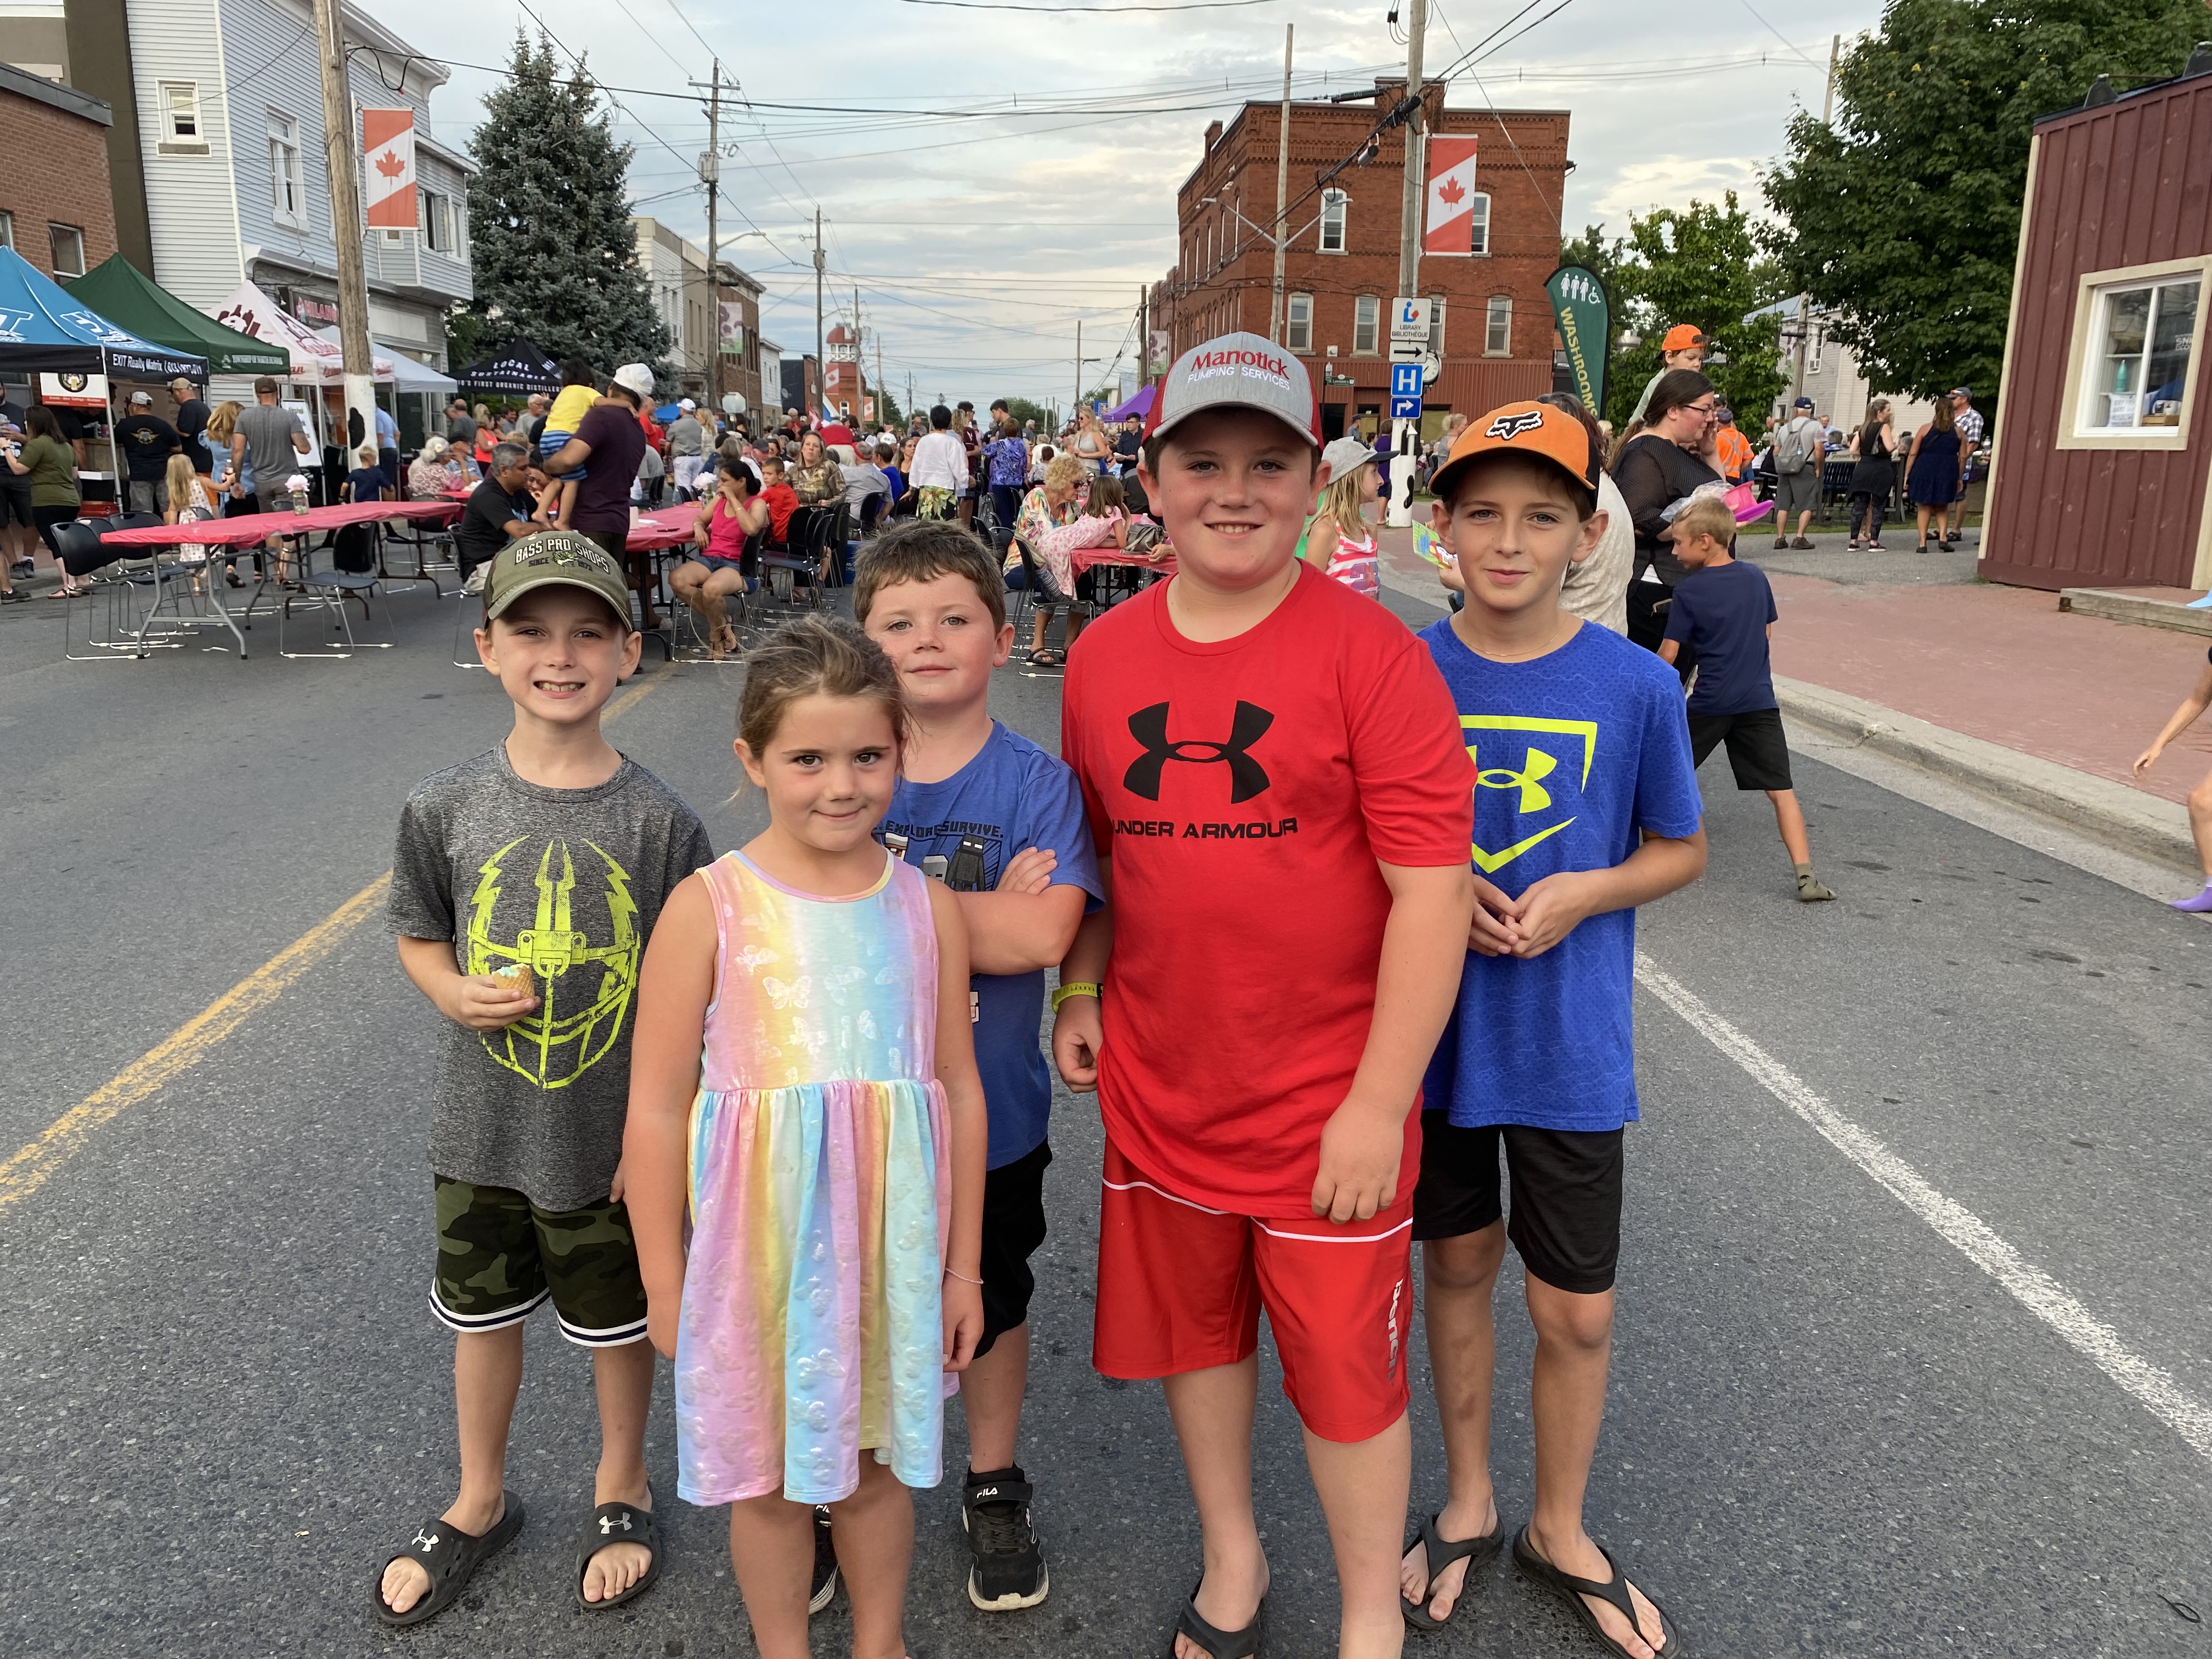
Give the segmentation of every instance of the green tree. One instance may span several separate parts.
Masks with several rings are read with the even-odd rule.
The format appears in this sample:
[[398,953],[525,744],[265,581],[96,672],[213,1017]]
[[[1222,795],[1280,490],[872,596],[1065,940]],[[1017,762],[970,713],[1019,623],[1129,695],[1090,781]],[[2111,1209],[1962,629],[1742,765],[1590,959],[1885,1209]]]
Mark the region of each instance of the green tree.
[[[1616,307],[1640,335],[1638,344],[1614,354],[1609,374],[1606,416],[1621,431],[1650,378],[1661,366],[1661,342],[1668,328],[1687,322],[1705,332],[1710,343],[1705,373],[1750,431],[1756,432],[1772,400],[1788,384],[1778,356],[1779,317],[1746,318],[1780,297],[1781,278],[1772,262],[1760,258],[1748,211],[1729,191],[1719,205],[1694,200],[1683,209],[1663,208],[1630,220],[1629,236],[1614,243],[1608,280]],[[1573,246],[1602,254],[1600,226],[1594,226]]]
[[1782,221],[1761,239],[1783,268],[1784,284],[1832,313],[1828,333],[1850,348],[1875,386],[1928,397],[1966,383],[1986,410],[1996,408],[2031,131],[2036,118],[2078,104],[2101,73],[2123,89],[2179,73],[2194,40],[2210,32],[2203,0],[1890,0],[1879,30],[1849,48],[1838,66],[1834,128],[1802,112],[1789,125],[1787,157],[1764,178],[1765,196]]
[[1009,396],[1006,399],[1010,414],[1018,425],[1034,421],[1040,432],[1052,430],[1053,411],[1047,406],[1020,397]]
[[485,118],[471,141],[482,167],[468,185],[476,314],[483,319],[479,348],[498,349],[519,337],[529,338],[556,361],[575,356],[604,373],[623,362],[645,362],[666,379],[671,339],[638,266],[635,237],[627,206],[626,173],[633,149],[615,140],[595,88],[581,70],[562,78],[550,40],[532,44],[518,32],[507,81],[485,99]]

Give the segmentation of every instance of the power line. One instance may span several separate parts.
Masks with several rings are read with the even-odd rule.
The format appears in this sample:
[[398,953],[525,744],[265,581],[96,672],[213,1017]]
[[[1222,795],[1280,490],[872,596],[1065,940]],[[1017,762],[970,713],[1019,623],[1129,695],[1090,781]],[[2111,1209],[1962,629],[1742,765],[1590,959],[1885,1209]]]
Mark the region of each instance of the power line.
[[902,0],[902,3],[968,9],[1063,15],[1109,15],[1192,11],[1202,9],[1231,9],[1273,3],[1273,0],[1182,0],[1182,3],[1144,3],[1109,6],[1082,6],[1012,3],[1010,0]]

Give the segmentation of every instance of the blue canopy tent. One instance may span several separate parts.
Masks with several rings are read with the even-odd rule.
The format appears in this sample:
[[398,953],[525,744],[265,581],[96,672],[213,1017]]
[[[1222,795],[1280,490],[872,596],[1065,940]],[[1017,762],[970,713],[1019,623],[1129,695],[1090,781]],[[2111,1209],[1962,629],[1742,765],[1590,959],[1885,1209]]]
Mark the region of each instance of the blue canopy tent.
[[11,249],[0,246],[0,367],[36,373],[86,372],[157,384],[179,377],[203,384],[207,378],[205,358],[147,341],[121,328],[75,299]]

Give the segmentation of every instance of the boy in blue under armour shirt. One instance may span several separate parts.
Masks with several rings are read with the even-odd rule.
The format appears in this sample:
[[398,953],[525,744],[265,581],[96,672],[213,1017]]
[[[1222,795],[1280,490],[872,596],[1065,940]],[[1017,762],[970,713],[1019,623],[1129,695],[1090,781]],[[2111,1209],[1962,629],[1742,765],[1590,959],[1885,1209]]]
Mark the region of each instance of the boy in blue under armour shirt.
[[972,1561],[967,1588],[972,1604],[988,1613],[1036,1606],[1049,1594],[1048,1572],[1029,1515],[1032,1488],[1015,1455],[1029,1357],[1028,1305],[1035,1284],[1027,1261],[1046,1237],[1042,1179],[1052,1156],[1047,1133],[1052,1087],[1040,1044],[1045,969],[1062,961],[1085,914],[1103,896],[1079,785],[1065,763],[991,718],[988,703],[992,670],[1006,662],[1013,640],[998,562],[973,534],[950,521],[913,520],[868,543],[856,569],[854,615],[897,668],[911,719],[898,787],[878,833],[889,847],[959,892],[971,944],[971,1007],[990,1127],[981,1263],[986,1326],[961,1387],[971,1446],[963,1514]]
[[1504,1543],[1488,1468],[1493,1289],[1509,1235],[1500,1206],[1500,1152],[1511,1176],[1510,1239],[1522,1257],[1536,1345],[1532,1394],[1537,1445],[1535,1511],[1512,1544],[1522,1572],[1553,1592],[1614,1652],[1644,1659],[1680,1651],[1669,1622],[1583,1529],[1583,1495],[1603,1409],[1619,1246],[1625,1122],[1636,1117],[1631,1006],[1636,907],[1696,879],[1706,860],[1700,808],[1679,683],[1659,659],[1559,605],[1567,566],[1594,551],[1606,523],[1595,504],[1600,464],[1595,434],[1571,414],[1533,401],[1496,410],[1466,429],[1433,482],[1435,527],[1455,557],[1467,605],[1422,635],[1452,692],[1477,775],[1473,854],[1479,897],[1458,1000],[1423,1083],[1423,1147],[1412,1236],[1423,1243],[1425,1322],[1449,1473],[1449,1500],[1409,1544],[1401,1572],[1407,1622],[1425,1631],[1454,1616],[1471,1572]]

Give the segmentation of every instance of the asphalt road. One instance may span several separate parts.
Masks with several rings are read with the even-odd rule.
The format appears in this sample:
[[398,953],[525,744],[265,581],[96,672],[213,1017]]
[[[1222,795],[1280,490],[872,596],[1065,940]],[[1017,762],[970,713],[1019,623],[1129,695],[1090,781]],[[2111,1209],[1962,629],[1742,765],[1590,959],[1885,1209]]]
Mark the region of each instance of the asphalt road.
[[[453,1612],[417,1632],[386,1633],[368,1613],[375,1561],[451,1495],[450,1344],[425,1313],[431,1192],[422,1154],[434,1027],[374,916],[164,1086],[85,1133],[33,1189],[0,1186],[10,1311],[0,1331],[9,1416],[0,1495],[11,1567],[0,1645],[9,1655],[750,1655],[720,1516],[677,1501],[671,1415],[657,1406],[650,1455],[671,1530],[667,1573],[640,1603],[600,1616],[574,1605],[574,1529],[587,1513],[595,1430],[586,1361],[545,1323],[534,1330],[509,1475],[532,1519]],[[1632,1131],[1620,1338],[1589,1520],[1705,1655],[2212,1655],[2212,1632],[2161,1598],[2212,1612],[2207,1456],[1808,1122],[1747,1066],[1648,991],[1638,994],[1644,1122]],[[2212,1401],[2202,1140],[2212,933],[2118,886],[1809,759],[1799,769],[1817,857],[1843,901],[1800,908],[1763,799],[1735,794],[1718,759],[1706,771],[1711,872],[1644,918],[1650,964],[2057,1284],[2186,1404]],[[507,705],[487,676],[447,666],[453,606],[404,592],[393,601],[402,648],[328,663],[169,652],[143,663],[61,665],[52,606],[0,614],[0,818],[11,879],[0,974],[17,1016],[0,1033],[0,1155],[29,1143],[386,869],[398,804],[418,777],[498,739]],[[1086,1102],[1060,1103],[1025,1455],[1054,1572],[1052,1599],[1034,1613],[986,1617],[965,1602],[955,1490],[923,1492],[910,1629],[916,1654],[1156,1655],[1197,1566],[1197,1535],[1158,1390],[1104,1382],[1087,1364],[1098,1127]],[[739,670],[653,667],[609,732],[701,809],[720,849],[754,831],[727,748]],[[1331,1571],[1291,1413],[1269,1379],[1260,1423],[1260,1498],[1276,1574],[1269,1654],[1319,1659],[1335,1626]],[[1487,1572],[1452,1632],[1408,1650],[1547,1659],[1598,1650],[1502,1564]],[[1511,1265],[1501,1292],[1500,1507],[1513,1525],[1528,1509],[1528,1331]],[[1006,670],[999,712],[1047,743],[1057,736],[1054,680]],[[1414,1346],[1418,1506],[1434,1507],[1443,1483],[1422,1349]],[[817,1651],[843,1652],[842,1603],[817,1624]]]

